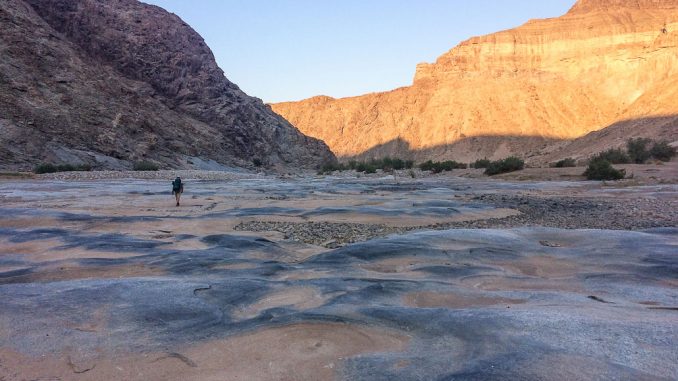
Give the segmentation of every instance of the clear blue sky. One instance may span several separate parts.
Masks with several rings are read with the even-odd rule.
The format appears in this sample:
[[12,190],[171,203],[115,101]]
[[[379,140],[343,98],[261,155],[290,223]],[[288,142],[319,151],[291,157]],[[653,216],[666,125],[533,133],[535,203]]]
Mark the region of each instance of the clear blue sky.
[[179,16],[203,36],[228,78],[249,94],[270,102],[304,99],[316,95],[342,97],[392,89],[411,84],[416,64],[420,62],[433,62],[437,57],[468,38],[518,26],[529,19],[561,16],[573,5],[574,0],[254,0],[143,0],[148,3],[158,5]]

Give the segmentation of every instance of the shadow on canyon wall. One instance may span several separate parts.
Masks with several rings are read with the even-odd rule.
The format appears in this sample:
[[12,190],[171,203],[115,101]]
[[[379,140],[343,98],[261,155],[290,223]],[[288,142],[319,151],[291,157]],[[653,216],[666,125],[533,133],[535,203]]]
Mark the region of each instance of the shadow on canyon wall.
[[451,144],[438,145],[426,148],[418,149],[412,147],[409,142],[401,138],[397,138],[385,143],[377,145],[357,155],[339,157],[340,161],[353,160],[368,160],[374,158],[395,157],[422,162],[430,159],[437,160],[454,160],[462,162],[469,162],[484,158],[497,159],[513,155],[524,157],[536,154],[551,145],[563,141],[556,139],[552,139],[536,136],[504,136],[480,136],[464,138]]
[[478,159],[486,158],[495,160],[514,155],[536,163],[546,163],[559,160],[567,157],[584,158],[607,149],[623,146],[629,138],[642,137],[673,142],[678,141],[678,114],[621,120],[601,129],[575,139],[560,139],[535,136],[500,135],[496,136],[486,135],[467,137],[450,144],[438,145],[421,149],[414,149],[406,139],[397,138],[385,143],[377,145],[357,155],[339,157],[340,161],[369,159],[390,156],[421,162],[427,160],[454,160],[462,162],[472,162]]

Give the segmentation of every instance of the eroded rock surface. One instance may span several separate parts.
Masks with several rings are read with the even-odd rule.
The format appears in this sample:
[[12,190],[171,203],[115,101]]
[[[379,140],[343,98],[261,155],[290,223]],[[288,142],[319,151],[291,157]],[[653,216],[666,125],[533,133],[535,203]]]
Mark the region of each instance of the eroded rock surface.
[[178,17],[159,8],[133,0],[98,1],[94,0],[7,0],[0,3],[0,167],[27,168],[41,161],[76,164],[84,163],[111,169],[129,168],[134,161],[153,160],[171,168],[222,169],[226,166],[251,166],[254,158],[269,166],[313,166],[333,157],[324,143],[304,135],[257,99],[247,95],[225,77],[201,36]]
[[[0,379],[146,380],[228,379],[463,380],[511,379],[540,380],[636,379],[667,380],[678,377],[677,270],[678,231],[675,226],[637,231],[542,228],[415,230],[330,249],[293,240],[275,231],[233,231],[234,227],[249,221],[322,224],[337,218],[371,227],[370,220],[398,229],[423,220],[462,224],[502,217],[492,213],[506,209],[515,211],[539,197],[564,204],[581,203],[603,210],[612,202],[633,204],[637,200],[676,203],[678,191],[674,185],[614,188],[590,183],[517,183],[453,178],[390,183],[385,179],[300,178],[284,180],[269,177],[210,181],[187,179],[182,208],[175,207],[166,182],[134,179],[99,181],[17,181],[0,185]],[[662,224],[659,210],[653,218],[638,211],[636,216]]]

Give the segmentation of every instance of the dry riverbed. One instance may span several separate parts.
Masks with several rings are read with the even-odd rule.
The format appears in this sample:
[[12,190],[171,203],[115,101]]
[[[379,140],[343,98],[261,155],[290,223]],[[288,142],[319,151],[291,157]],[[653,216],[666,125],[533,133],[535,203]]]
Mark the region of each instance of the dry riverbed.
[[[513,181],[445,175],[394,178],[383,174],[357,177],[346,173],[333,176],[268,176],[264,174],[170,171],[149,173],[95,172],[46,175],[30,179],[0,180],[0,379],[137,380],[231,379],[294,380],[548,379],[557,380],[620,379],[674,380],[678,375],[677,308],[678,184],[647,182]],[[177,173],[185,179],[186,188],[181,207],[174,207],[168,184]]]

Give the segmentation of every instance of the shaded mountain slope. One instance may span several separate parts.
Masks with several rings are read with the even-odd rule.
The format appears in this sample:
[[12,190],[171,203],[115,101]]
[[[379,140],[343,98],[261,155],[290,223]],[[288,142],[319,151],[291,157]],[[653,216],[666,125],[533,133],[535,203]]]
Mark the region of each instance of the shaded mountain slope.
[[178,17],[159,8],[132,0],[3,0],[0,4],[0,166],[12,168],[25,168],[40,161],[79,163],[86,162],[102,168],[127,168],[135,161],[150,159],[168,167],[198,167],[249,166],[255,157],[271,167],[312,166],[334,157],[323,142],[304,135],[259,100],[247,95],[225,77],[203,39]]

